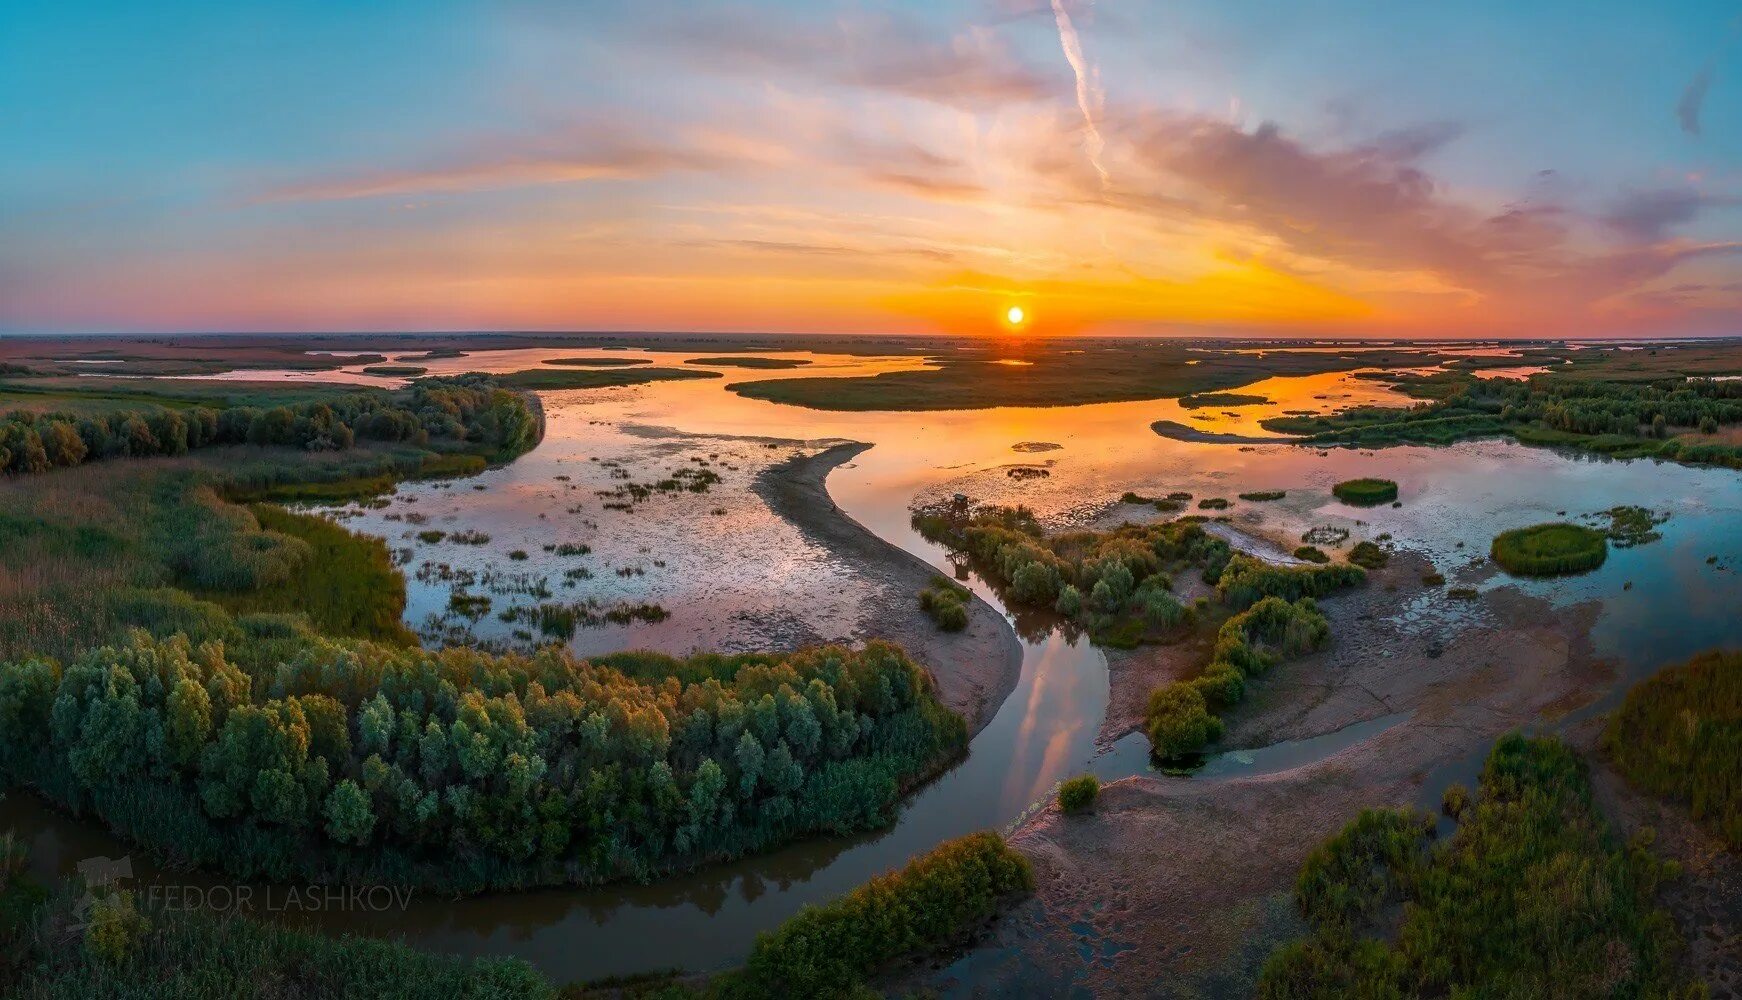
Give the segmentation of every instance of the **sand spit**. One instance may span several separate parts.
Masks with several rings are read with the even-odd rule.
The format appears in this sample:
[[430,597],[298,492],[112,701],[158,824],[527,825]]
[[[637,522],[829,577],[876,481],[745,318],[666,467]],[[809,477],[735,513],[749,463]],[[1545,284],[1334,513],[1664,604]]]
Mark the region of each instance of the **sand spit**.
[[976,595],[969,603],[969,626],[956,634],[939,630],[920,609],[916,596],[939,571],[912,554],[880,538],[839,509],[827,493],[826,480],[829,473],[872,446],[864,443],[848,443],[769,467],[758,476],[753,488],[771,509],[869,583],[874,594],[861,617],[856,639],[884,639],[901,644],[915,659],[931,668],[937,676],[943,701],[967,718],[971,734],[980,731],[1017,684],[1023,650],[1010,623],[997,610]]

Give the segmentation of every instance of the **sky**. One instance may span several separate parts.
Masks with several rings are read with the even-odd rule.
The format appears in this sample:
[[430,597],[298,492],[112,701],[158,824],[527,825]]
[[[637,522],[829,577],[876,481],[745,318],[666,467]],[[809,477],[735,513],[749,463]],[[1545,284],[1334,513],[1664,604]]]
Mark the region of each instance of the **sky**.
[[1742,334],[1742,2],[1231,3],[1226,0],[927,0],[923,2],[405,2],[46,3],[0,0],[0,333],[251,331],[554,330],[1398,337],[1622,337]]

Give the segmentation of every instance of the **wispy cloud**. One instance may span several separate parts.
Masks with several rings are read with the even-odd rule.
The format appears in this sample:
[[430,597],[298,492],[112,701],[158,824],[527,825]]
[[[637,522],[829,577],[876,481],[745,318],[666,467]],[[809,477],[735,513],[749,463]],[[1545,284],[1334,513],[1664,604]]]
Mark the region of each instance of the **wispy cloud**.
[[1063,52],[1074,74],[1076,100],[1084,121],[1084,144],[1085,154],[1101,179],[1104,188],[1111,179],[1101,160],[1105,145],[1097,123],[1104,109],[1104,93],[1100,87],[1098,71],[1090,65],[1084,55],[1080,38],[1063,0],[1052,0],[1052,8]]
[[344,170],[272,184],[255,196],[255,202],[331,201],[396,196],[469,192],[566,183],[644,178],[671,172],[715,169],[754,156],[743,144],[713,136],[691,136],[687,141],[656,142],[614,126],[593,123],[516,136],[480,136],[404,164]]
[[833,85],[870,89],[969,110],[1044,99],[1061,92],[1062,80],[1025,62],[1001,42],[995,32],[967,30],[943,38],[914,20],[891,14],[852,14],[821,22],[793,16],[773,23],[765,12],[734,8],[698,9],[649,29],[651,42],[683,56],[685,65],[761,77],[794,74]]

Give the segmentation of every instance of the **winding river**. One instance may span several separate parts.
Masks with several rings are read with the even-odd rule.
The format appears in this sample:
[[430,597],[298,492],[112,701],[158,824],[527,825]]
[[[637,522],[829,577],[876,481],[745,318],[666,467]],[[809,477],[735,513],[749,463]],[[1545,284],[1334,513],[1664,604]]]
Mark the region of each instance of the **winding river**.
[[[730,372],[720,379],[546,394],[547,440],[523,459],[463,482],[406,484],[385,506],[333,510],[353,529],[381,536],[402,552],[410,587],[409,623],[427,632],[460,627],[500,639],[493,615],[466,623],[444,618],[455,570],[495,582],[498,608],[517,600],[514,579],[561,577],[564,564],[544,549],[566,540],[588,543],[596,572],[568,594],[664,604],[672,618],[582,631],[575,650],[749,648],[771,630],[805,640],[869,632],[850,574],[755,499],[749,483],[773,461],[849,439],[874,445],[828,478],[829,493],[845,515],[945,572],[950,560],[908,525],[913,502],[962,492],[991,501],[1027,504],[1053,524],[1119,517],[1107,503],[1128,489],[1152,495],[1182,489],[1203,497],[1282,489],[1289,495],[1273,504],[1235,504],[1231,526],[1276,548],[1316,524],[1350,528],[1358,539],[1383,533],[1431,558],[1454,585],[1515,586],[1560,602],[1599,600],[1605,605],[1592,642],[1634,678],[1709,646],[1738,641],[1733,611],[1742,595],[1742,477],[1729,471],[1589,460],[1497,442],[1375,452],[1203,444],[1164,439],[1149,429],[1160,418],[1223,433],[1262,434],[1255,421],[1281,411],[1397,401],[1382,384],[1344,374],[1271,379],[1241,390],[1275,399],[1270,406],[1201,413],[1164,401],[939,413],[824,413],[738,397],[725,384],[787,375],[862,374],[924,364],[914,357],[877,359],[769,351],[813,362],[792,372]],[[401,936],[416,947],[462,955],[520,955],[560,982],[675,968],[706,971],[741,961],[755,936],[809,904],[828,900],[954,835],[1015,824],[1065,777],[1090,769],[1107,780],[1149,771],[1141,736],[1097,746],[1108,703],[1108,663],[1099,650],[1050,630],[1024,628],[1020,677],[959,765],[914,795],[890,830],[852,839],[815,841],[653,884],[552,890],[454,900],[418,896],[402,909],[283,911],[273,915],[328,930]],[[1637,502],[1669,513],[1660,542],[1614,552],[1601,570],[1566,582],[1512,582],[1477,564],[1495,530]],[[0,826],[18,829],[39,868],[68,872],[83,858],[126,854],[116,839],[16,794],[0,805]],[[1400,720],[1381,714],[1360,724],[1285,745],[1225,752],[1189,780],[1227,780],[1291,768],[1360,742]],[[629,476],[693,461],[726,471],[708,495],[653,500],[666,506],[627,516],[602,508],[598,496]],[[1468,625],[1469,610],[1435,590],[1399,602],[1399,623],[1423,636]],[[1331,482],[1372,473],[1400,481],[1404,506],[1360,511],[1330,499]],[[429,363],[435,371],[521,370],[569,351],[511,351]],[[475,548],[417,541],[414,525],[485,529],[492,540]],[[133,859],[135,879],[217,889],[223,882]],[[392,384],[351,369],[263,376]],[[1010,618],[992,589],[976,577],[968,585]],[[669,366],[683,357],[625,351]]]

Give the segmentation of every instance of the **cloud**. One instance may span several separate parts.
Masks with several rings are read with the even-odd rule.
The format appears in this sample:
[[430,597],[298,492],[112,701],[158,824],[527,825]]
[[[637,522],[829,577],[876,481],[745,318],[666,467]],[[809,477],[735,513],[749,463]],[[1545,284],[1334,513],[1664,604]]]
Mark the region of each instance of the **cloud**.
[[1006,103],[1042,100],[1063,92],[1061,79],[1030,66],[1001,44],[994,32],[969,30],[940,40],[933,31],[912,20],[891,15],[855,14],[824,22],[789,19],[774,21],[762,13],[735,9],[697,10],[652,29],[652,41],[668,51],[681,51],[688,66],[702,65],[718,71],[765,77],[788,73],[835,85],[871,89],[963,109],[980,110]]
[[1104,109],[1104,93],[1100,87],[1098,71],[1088,63],[1083,51],[1080,38],[1062,0],[1050,0],[1062,49],[1074,75],[1076,100],[1084,122],[1084,152],[1101,179],[1103,187],[1108,185],[1110,177],[1102,162],[1105,144],[1096,123]]
[[518,136],[480,136],[405,165],[344,171],[271,185],[255,197],[256,202],[347,200],[378,197],[467,192],[589,181],[637,179],[671,172],[709,170],[749,158],[752,154],[740,144],[719,141],[717,137],[695,137],[689,145],[655,142],[610,125],[589,124]]
[[1671,228],[1694,220],[1705,208],[1736,204],[1734,199],[1706,195],[1691,188],[1664,188],[1628,192],[1618,199],[1601,220],[1625,239],[1637,242],[1654,242],[1664,239]]
[[1676,106],[1676,114],[1683,131],[1698,137],[1701,133],[1700,114],[1711,83],[1713,66],[1709,63],[1697,72],[1684,90]]

